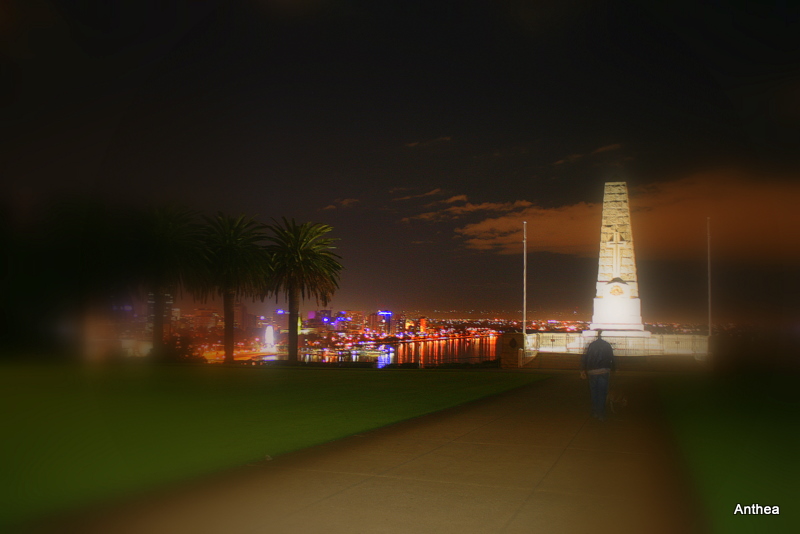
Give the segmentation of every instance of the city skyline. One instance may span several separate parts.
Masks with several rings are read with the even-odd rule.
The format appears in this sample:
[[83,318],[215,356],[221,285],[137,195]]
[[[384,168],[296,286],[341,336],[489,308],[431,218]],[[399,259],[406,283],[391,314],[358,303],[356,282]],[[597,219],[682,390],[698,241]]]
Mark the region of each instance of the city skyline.
[[719,319],[795,320],[800,258],[800,222],[797,148],[800,137],[798,102],[796,8],[678,4],[659,6],[590,2],[466,2],[455,7],[442,2],[367,3],[307,2],[205,2],[155,11],[130,1],[108,10],[38,1],[16,5],[2,55],[5,77],[3,166],[6,210],[12,224],[22,227],[39,218],[49,204],[74,196],[95,198],[111,207],[176,202],[206,212],[247,213],[266,223],[281,216],[331,224],[345,271],[330,306],[336,309],[521,310],[522,220],[528,223],[530,313],[591,315],[604,181],[626,181],[629,187],[644,322],[675,319],[700,320],[706,315],[706,218],[711,216],[713,295]]

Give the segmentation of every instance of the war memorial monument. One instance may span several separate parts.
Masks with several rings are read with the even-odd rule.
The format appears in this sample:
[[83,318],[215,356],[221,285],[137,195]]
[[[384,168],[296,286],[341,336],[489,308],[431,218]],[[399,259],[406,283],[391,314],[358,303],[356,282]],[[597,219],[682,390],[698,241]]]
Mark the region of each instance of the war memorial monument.
[[557,361],[547,355],[564,355],[563,363],[572,362],[576,355],[582,354],[588,344],[595,339],[599,330],[603,331],[602,337],[612,344],[616,355],[622,357],[675,356],[686,356],[702,359],[708,354],[708,336],[679,334],[658,335],[646,330],[642,319],[628,194],[626,182],[606,182],[604,189],[598,269],[592,319],[588,330],[581,333],[543,332],[527,334],[523,343],[522,333],[504,335],[501,339],[500,355],[502,367],[538,366],[537,359],[547,358],[558,367]]

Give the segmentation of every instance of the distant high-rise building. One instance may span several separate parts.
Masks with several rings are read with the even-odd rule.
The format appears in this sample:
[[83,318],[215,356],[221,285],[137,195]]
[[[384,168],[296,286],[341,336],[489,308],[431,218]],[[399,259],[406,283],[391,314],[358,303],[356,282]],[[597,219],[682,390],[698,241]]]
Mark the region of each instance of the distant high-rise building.
[[384,317],[385,333],[392,335],[397,334],[397,324],[394,318],[393,312],[386,310],[377,312]]
[[380,327],[380,323],[383,318],[376,313],[372,313],[367,316],[366,324],[366,328],[371,332],[379,332]]
[[319,333],[324,333],[330,329],[336,329],[331,317],[331,310],[318,310],[316,311],[312,311],[308,313],[308,319],[305,324],[307,328],[316,330]]
[[426,333],[427,327],[427,317],[423,316],[419,318],[418,323],[418,332],[421,333]]
[[[153,331],[153,324],[155,316],[155,297],[153,293],[148,293],[147,304],[147,322],[145,328],[146,331],[151,332]],[[166,294],[166,299],[163,313],[165,328],[165,335],[168,335],[170,331],[171,318],[172,314],[173,298],[171,294]]]
[[407,331],[407,323],[408,323],[406,315],[403,312],[395,317],[394,322],[395,327],[394,330],[397,333],[402,333]]
[[348,311],[348,316],[350,319],[351,324],[353,328],[358,330],[363,331],[365,323],[364,313],[360,311]]
[[289,315],[288,311],[281,309],[276,309],[272,316],[272,321],[275,328],[277,332],[288,330],[289,326]]
[[242,330],[246,330],[255,326],[255,315],[248,313],[247,308],[243,303],[239,302],[234,305],[234,328],[238,328]]
[[338,312],[333,320],[336,329],[351,334],[358,334],[363,333],[365,325],[364,315],[363,312],[351,310],[345,310]]
[[219,317],[216,310],[207,308],[194,309],[193,328],[196,330],[207,330],[215,328],[218,326],[218,321]]
[[375,333],[388,334],[394,333],[394,325],[392,321],[393,312],[386,310],[381,310],[368,316],[367,325],[370,331]]

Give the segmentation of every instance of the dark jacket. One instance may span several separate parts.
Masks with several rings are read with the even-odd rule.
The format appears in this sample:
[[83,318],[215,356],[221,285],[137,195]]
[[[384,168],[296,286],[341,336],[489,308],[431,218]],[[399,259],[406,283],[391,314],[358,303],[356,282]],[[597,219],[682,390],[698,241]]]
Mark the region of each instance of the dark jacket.
[[581,370],[586,371],[597,369],[606,369],[615,370],[615,360],[612,346],[601,337],[589,344],[581,359]]

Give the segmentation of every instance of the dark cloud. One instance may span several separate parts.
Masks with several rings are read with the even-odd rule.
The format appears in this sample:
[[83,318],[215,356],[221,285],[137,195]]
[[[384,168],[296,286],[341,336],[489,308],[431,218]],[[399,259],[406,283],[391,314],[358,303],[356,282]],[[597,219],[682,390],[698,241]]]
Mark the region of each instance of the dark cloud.
[[441,188],[435,188],[424,193],[412,195],[409,195],[392,199],[394,201],[402,201],[433,196],[440,194],[442,192]]
[[600,153],[614,150],[618,150],[622,148],[622,145],[619,143],[613,143],[615,144],[606,145],[598,148],[592,151],[590,154],[596,154]]
[[[512,202],[500,203],[487,202],[478,204],[467,202],[460,205],[455,205],[436,211],[427,212],[403,219],[404,221],[417,220],[421,220],[432,221],[458,219],[466,215],[489,212],[493,213],[515,211],[532,205],[529,201],[522,200]],[[449,201],[456,197],[452,197]]]
[[452,136],[443,136],[435,139],[422,141],[417,141],[406,143],[405,146],[409,148],[424,148],[452,141]]
[[572,154],[554,162],[552,166],[562,165],[566,163],[575,163],[589,156],[590,157],[595,155],[622,149],[622,144],[618,143],[613,144],[605,145],[591,151],[587,154]]
[[346,198],[344,199],[336,199],[333,203],[326,206],[321,209],[324,210],[331,210],[339,208],[347,208],[352,207],[358,204],[361,200],[354,198]]
[[[711,218],[714,254],[718,257],[749,263],[800,263],[800,211],[792,207],[800,205],[800,182],[778,178],[754,177],[735,170],[725,170],[694,175],[673,181],[658,183],[629,190],[633,229],[637,256],[644,259],[702,258],[706,248],[706,219]],[[456,229],[468,248],[504,253],[520,253],[522,237],[522,221],[528,221],[528,250],[592,257],[597,254],[602,197],[598,201],[545,209],[521,202],[506,214],[465,225]],[[434,216],[422,218],[435,221]]]

